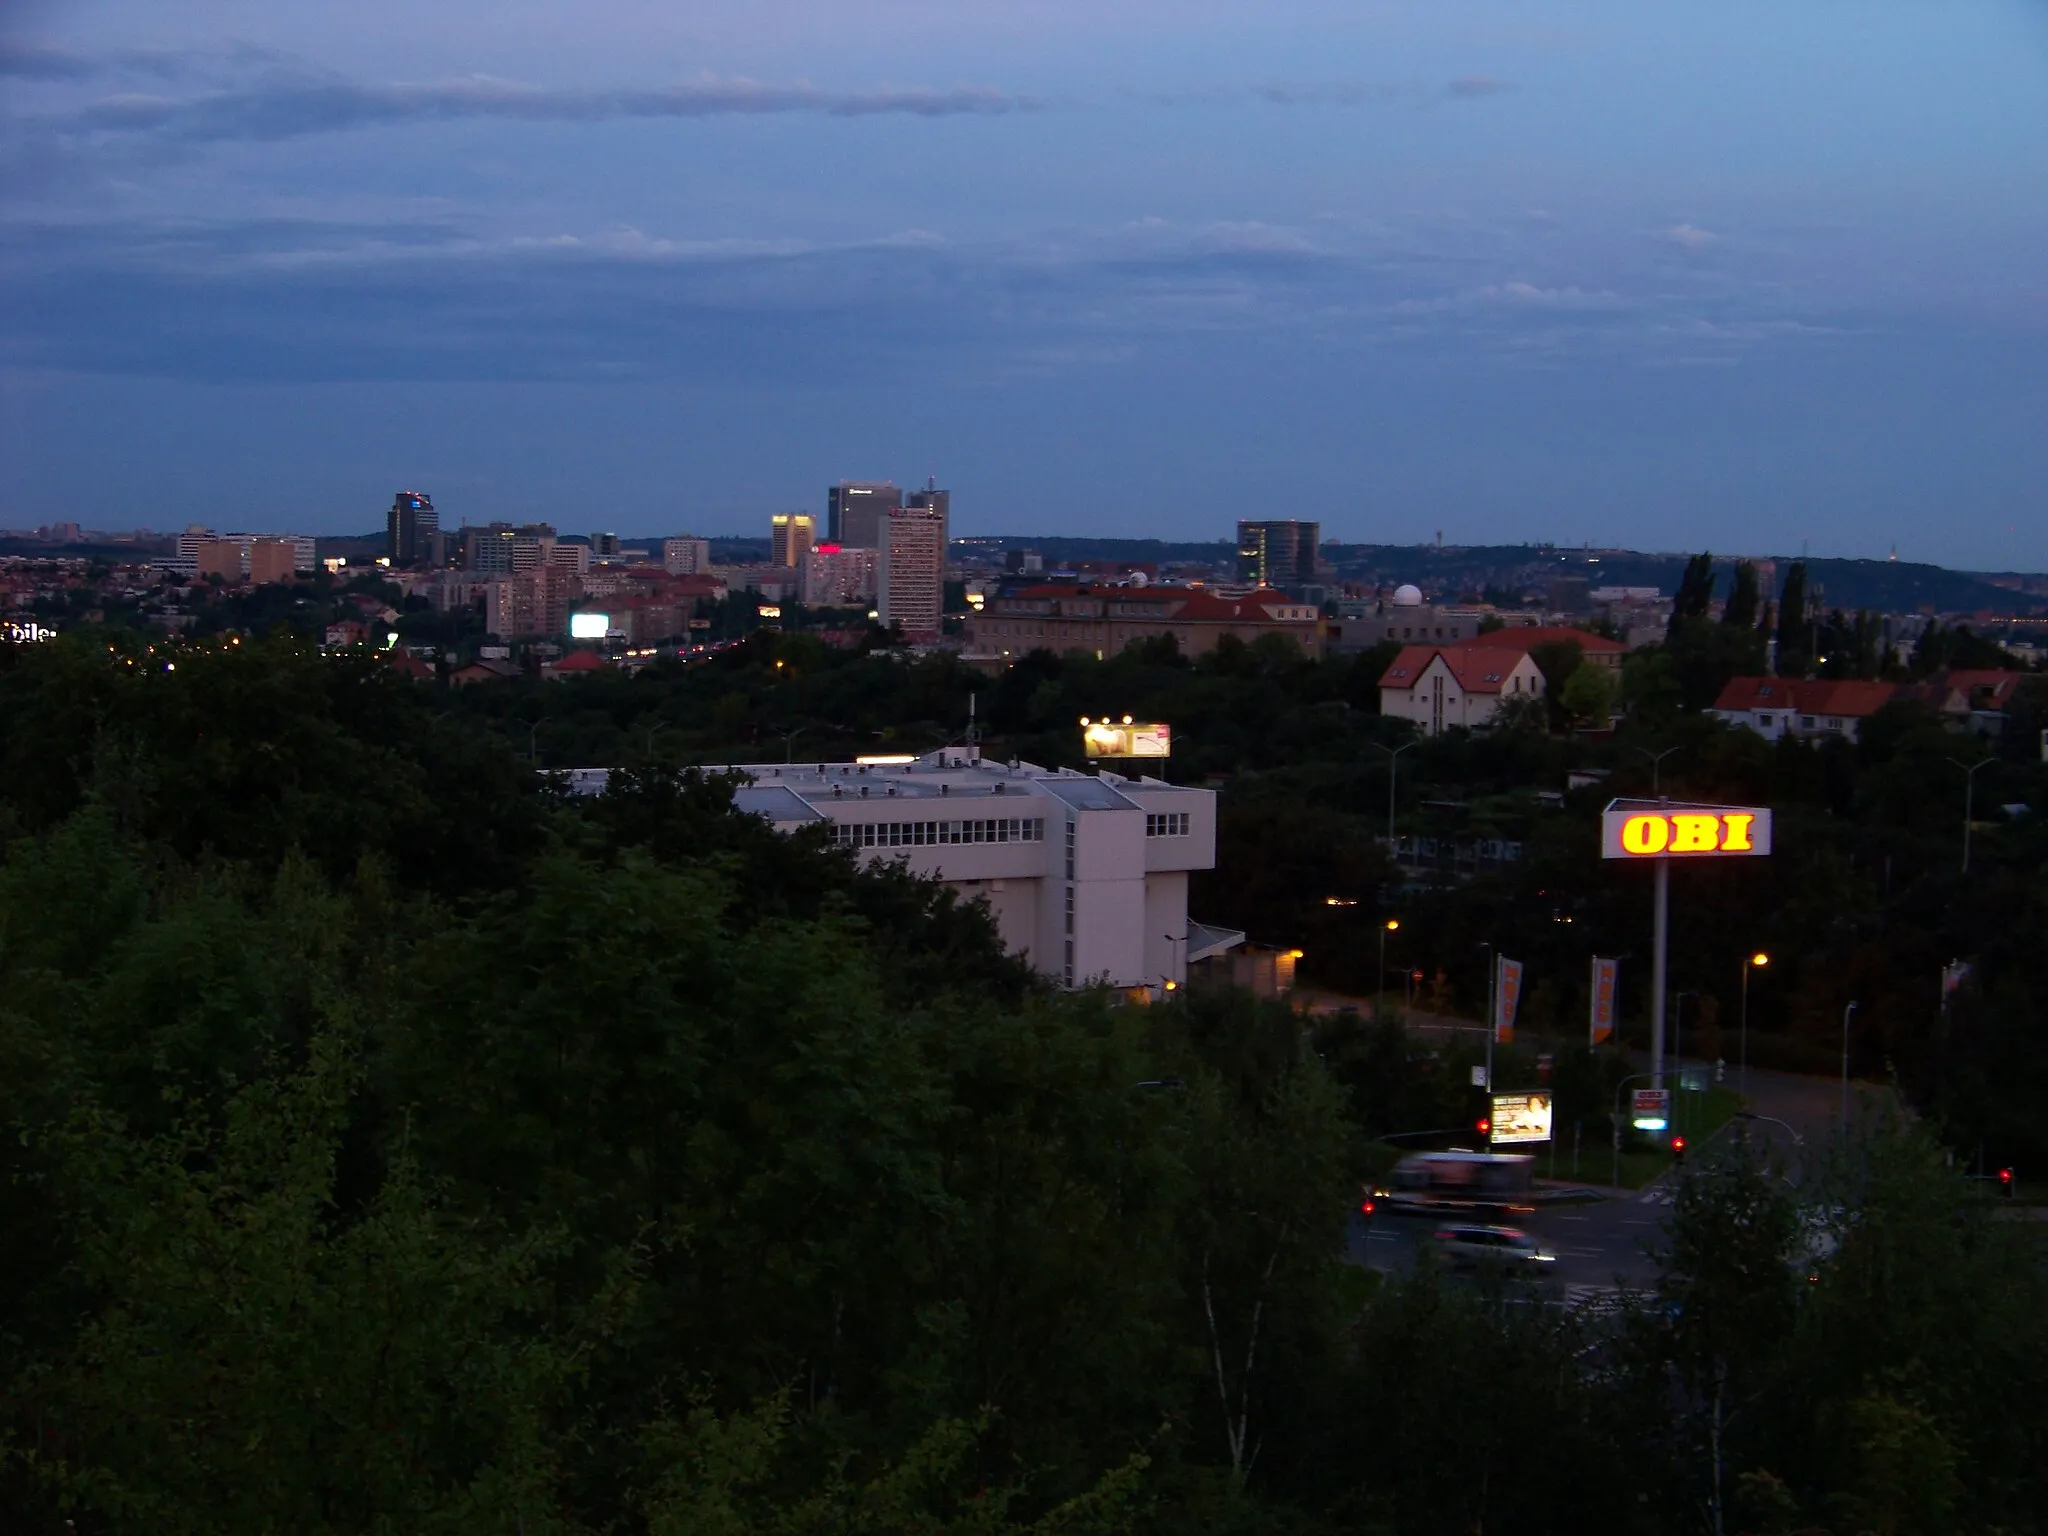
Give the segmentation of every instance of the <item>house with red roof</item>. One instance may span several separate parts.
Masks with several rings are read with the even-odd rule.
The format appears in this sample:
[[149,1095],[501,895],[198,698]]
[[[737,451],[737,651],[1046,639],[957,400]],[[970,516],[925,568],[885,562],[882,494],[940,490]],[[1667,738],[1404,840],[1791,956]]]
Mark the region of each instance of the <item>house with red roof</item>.
[[1879,681],[1737,677],[1728,682],[1709,713],[1731,724],[1750,729],[1772,741],[1784,736],[1857,741],[1863,721],[1901,693],[1895,684]]
[[1543,698],[1546,689],[1543,675],[1526,649],[1485,646],[1491,635],[1457,645],[1404,647],[1378,682],[1382,715],[1411,720],[1425,736],[1435,736],[1452,728],[1483,729],[1490,728],[1504,703],[1521,698]]
[[387,665],[400,676],[415,681],[433,681],[436,677],[436,671],[433,665],[407,649],[398,648],[383,653]]
[[612,662],[594,650],[581,649],[572,651],[556,660],[544,663],[540,669],[542,677],[549,680],[572,680],[614,670]]
[[2005,728],[2006,712],[2026,674],[2004,669],[1956,669],[1931,678],[1933,702],[1942,717],[1952,728],[1987,735],[2000,735]]
[[1570,642],[1579,646],[1584,661],[1602,666],[1617,674],[1630,648],[1621,642],[1575,628],[1547,625],[1510,627],[1485,632],[1451,643],[1452,647],[1479,647],[1491,649],[1509,649],[1526,652],[1550,643]]

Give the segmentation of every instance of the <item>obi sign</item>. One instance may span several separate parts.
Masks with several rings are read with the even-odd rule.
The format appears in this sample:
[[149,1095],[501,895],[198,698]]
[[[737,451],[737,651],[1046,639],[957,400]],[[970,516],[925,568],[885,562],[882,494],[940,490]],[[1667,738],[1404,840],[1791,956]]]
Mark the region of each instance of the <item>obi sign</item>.
[[1733,857],[1769,855],[1772,843],[1772,812],[1767,808],[1681,804],[1636,800],[1616,800],[1602,813],[1602,857],[1609,859],[1645,859],[1679,857]]

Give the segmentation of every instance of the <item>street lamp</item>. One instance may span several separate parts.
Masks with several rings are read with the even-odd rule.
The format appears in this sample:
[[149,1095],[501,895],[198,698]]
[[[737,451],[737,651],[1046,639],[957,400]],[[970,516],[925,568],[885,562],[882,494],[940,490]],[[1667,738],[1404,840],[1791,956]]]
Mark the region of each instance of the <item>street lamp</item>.
[[1379,743],[1370,744],[1389,756],[1389,784],[1387,846],[1390,860],[1395,857],[1395,840],[1394,836],[1397,772],[1397,761],[1400,754],[1419,744],[1419,741],[1410,741],[1397,748],[1389,748]]
[[1846,1005],[1843,1018],[1843,1036],[1841,1066],[1841,1119],[1845,1134],[1849,1118],[1849,1052],[1851,1020],[1858,1007],[1858,1002],[1853,1000]]
[[548,722],[552,718],[544,715],[529,723],[529,762],[537,764],[537,729],[539,724]]
[[1661,797],[1660,779],[1661,775],[1661,763],[1664,758],[1680,750],[1680,746],[1674,746],[1653,754],[1649,749],[1640,747],[1636,749],[1638,753],[1651,759],[1653,766],[1653,795]]
[[1380,924],[1379,941],[1379,964],[1375,979],[1376,1004],[1383,991],[1384,983],[1386,944],[1386,937],[1388,933],[1399,930],[1400,925],[1398,919],[1390,918]]
[[1751,971],[1766,967],[1771,960],[1767,953],[1759,951],[1751,955],[1742,966],[1741,977],[1739,1091],[1747,1103],[1746,1054],[1747,1032],[1747,993]]
[[1957,759],[1949,758],[1950,762],[1966,772],[1966,798],[1963,840],[1962,873],[1968,874],[1970,866],[1971,842],[1971,830],[1973,815],[1974,773],[1990,764],[1994,759],[1987,757],[1974,764],[1966,764]]
[[[1185,978],[1185,965],[1176,965],[1174,944],[1186,945],[1186,935],[1162,934],[1169,946],[1169,974],[1165,981],[1167,990],[1174,989],[1177,982]],[[1181,974],[1175,975],[1175,970]]]

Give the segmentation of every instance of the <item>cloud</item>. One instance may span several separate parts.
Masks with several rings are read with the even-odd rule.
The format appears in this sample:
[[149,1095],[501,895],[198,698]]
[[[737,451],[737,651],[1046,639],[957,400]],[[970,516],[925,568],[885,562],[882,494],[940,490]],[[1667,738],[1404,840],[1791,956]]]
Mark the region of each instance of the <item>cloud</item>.
[[1719,237],[1711,232],[1686,221],[1662,231],[1662,239],[1689,251],[1701,251],[1717,243]]
[[1445,89],[1448,96],[1460,99],[1474,99],[1503,93],[1514,89],[1511,82],[1488,76],[1469,76],[1455,79],[1449,82]]
[[369,127],[482,118],[535,122],[583,123],[625,118],[691,118],[727,115],[805,114],[840,117],[993,115],[1034,110],[1041,104],[1032,98],[983,86],[930,87],[910,86],[836,92],[805,82],[778,85],[739,78],[702,77],[687,83],[653,88],[555,89],[481,76],[425,83],[372,86],[338,78],[300,76],[189,97],[132,92],[110,95],[69,115],[25,119],[41,127],[76,134],[157,134],[190,142],[271,141]]
[[100,65],[86,57],[67,51],[0,38],[0,78],[42,81],[82,79],[100,72]]

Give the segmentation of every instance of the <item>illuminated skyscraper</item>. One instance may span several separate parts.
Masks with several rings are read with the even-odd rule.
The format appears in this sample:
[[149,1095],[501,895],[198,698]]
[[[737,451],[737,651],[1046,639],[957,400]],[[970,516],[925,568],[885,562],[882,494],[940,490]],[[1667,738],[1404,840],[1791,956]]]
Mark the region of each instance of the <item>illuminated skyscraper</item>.
[[776,513],[771,518],[771,564],[783,567],[800,567],[806,554],[815,542],[815,522],[809,515],[797,513]]
[[391,565],[397,569],[414,566],[426,559],[431,538],[438,530],[438,516],[429,497],[422,493],[403,491],[398,493],[388,514],[387,529],[387,552]]
[[847,546],[880,548],[883,521],[889,513],[903,506],[903,492],[892,483],[843,482],[828,488],[827,541]]
[[926,643],[939,638],[943,615],[943,590],[947,535],[947,515],[937,508],[896,508],[889,511],[877,562],[878,618],[884,626],[898,626],[911,643]]
[[1238,522],[1238,580],[1286,590],[1296,590],[1317,584],[1322,580],[1319,560],[1320,526],[1318,522],[1276,520]]

